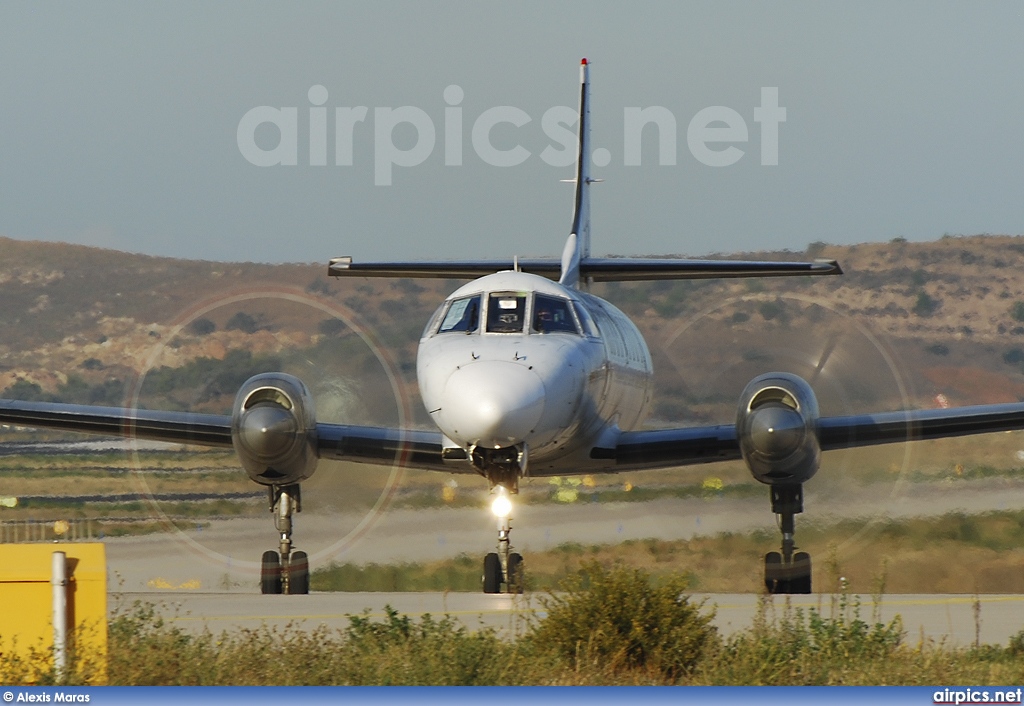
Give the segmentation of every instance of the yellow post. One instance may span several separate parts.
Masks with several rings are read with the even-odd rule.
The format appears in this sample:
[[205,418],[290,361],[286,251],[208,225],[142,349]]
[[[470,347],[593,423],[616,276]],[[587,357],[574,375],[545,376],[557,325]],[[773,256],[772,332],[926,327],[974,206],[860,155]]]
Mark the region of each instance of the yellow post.
[[4,682],[4,667],[13,664],[12,658],[31,663],[32,667],[27,673],[27,680],[33,681],[41,670],[53,668],[54,630],[54,594],[51,582],[54,551],[66,554],[67,591],[66,622],[69,637],[67,673],[85,678],[92,684],[106,683],[107,622],[105,546],[101,543],[49,543],[44,544],[0,544],[0,682]]

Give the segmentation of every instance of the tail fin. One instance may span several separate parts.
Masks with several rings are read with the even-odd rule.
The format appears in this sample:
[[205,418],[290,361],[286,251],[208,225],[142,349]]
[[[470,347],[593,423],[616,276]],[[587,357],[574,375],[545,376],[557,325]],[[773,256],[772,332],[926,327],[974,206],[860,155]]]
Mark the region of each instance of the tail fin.
[[591,178],[590,103],[589,66],[587,60],[583,58],[580,69],[581,85],[576,172],[574,212],[570,235],[565,244],[560,262],[553,259],[460,261],[386,262],[354,263],[350,257],[332,258],[329,267],[330,276],[464,278],[469,279],[500,271],[515,269],[548,277],[567,287],[582,288],[595,281],[625,281],[819,275],[843,274],[836,261],[795,262],[667,259],[659,258],[591,258],[590,253],[590,186],[602,180]]
[[576,166],[574,211],[571,232],[562,254],[562,271],[559,284],[575,287],[580,285],[580,262],[590,256],[590,200],[589,189],[594,180],[591,175],[589,116],[590,116],[590,94],[589,65],[586,58],[581,60],[580,73],[581,84],[578,135],[578,150]]

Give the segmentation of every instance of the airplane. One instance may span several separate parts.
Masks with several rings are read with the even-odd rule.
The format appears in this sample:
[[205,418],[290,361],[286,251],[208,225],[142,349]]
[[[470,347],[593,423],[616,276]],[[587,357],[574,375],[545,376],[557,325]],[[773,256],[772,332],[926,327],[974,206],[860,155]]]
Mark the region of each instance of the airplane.
[[720,425],[641,429],[652,398],[652,358],[641,332],[623,312],[588,291],[590,283],[603,281],[841,275],[837,261],[787,262],[591,257],[590,250],[590,189],[595,182],[590,169],[590,64],[581,61],[578,137],[572,225],[560,259],[356,263],[348,256],[331,260],[328,274],[337,277],[427,277],[472,280],[449,295],[430,318],[419,343],[416,373],[422,399],[436,430],[400,429],[318,422],[311,392],[299,378],[283,373],[263,373],[250,378],[238,390],[230,416],[0,399],[0,423],[233,449],[251,481],[266,487],[279,538],[278,549],[264,552],[261,562],[261,593],[309,593],[308,554],[293,547],[293,514],[301,510],[301,484],[313,475],[320,459],[403,466],[452,473],[478,474],[488,480],[499,522],[497,551],[487,553],[483,563],[483,592],[522,591],[523,559],[510,545],[511,499],[523,478],[609,473],[742,459],[755,479],[769,486],[771,511],[779,517],[781,549],[764,555],[764,584],[769,594],[811,593],[811,556],[795,550],[795,516],[803,512],[803,486],[819,469],[822,453],[833,449],[1024,429],[1023,403],[822,417],[811,384],[789,372],[768,372],[752,379],[740,394],[734,420]]

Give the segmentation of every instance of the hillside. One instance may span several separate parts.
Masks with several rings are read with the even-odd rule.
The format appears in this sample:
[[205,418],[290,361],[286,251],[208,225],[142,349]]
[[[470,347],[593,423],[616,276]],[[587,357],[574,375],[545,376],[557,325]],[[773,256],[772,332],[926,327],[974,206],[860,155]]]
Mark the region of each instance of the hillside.
[[[337,418],[394,420],[401,412],[380,393],[390,385],[385,365],[392,367],[406,392],[413,417],[425,422],[413,386],[416,341],[429,314],[457,282],[420,280],[327,279],[326,263],[273,265],[173,260],[78,246],[0,239],[0,389],[19,395],[121,404],[142,374],[141,402],[224,410],[233,393],[229,386],[238,376],[273,363],[315,381],[327,396],[340,391],[343,402],[322,401],[321,408]],[[656,415],[660,420],[729,420],[740,389],[755,374],[773,369],[793,370],[816,382],[824,413],[867,409],[1015,401],[1024,397],[1024,237],[972,235],[922,243],[895,242],[839,246],[815,243],[804,253],[742,253],[735,257],[783,259],[822,257],[838,259],[847,274],[841,277],[608,284],[594,288],[636,320],[653,350],[658,380]]]

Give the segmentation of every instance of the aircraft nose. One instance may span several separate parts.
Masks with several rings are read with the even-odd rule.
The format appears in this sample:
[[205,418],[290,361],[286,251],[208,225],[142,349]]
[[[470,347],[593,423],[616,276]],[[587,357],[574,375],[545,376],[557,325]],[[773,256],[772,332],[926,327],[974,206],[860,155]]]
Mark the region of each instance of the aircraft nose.
[[531,370],[520,364],[497,361],[482,361],[459,368],[449,377],[444,391],[438,420],[441,427],[452,439],[471,445],[475,444],[495,448],[503,448],[524,441],[535,428],[544,410],[545,390],[541,378]]

